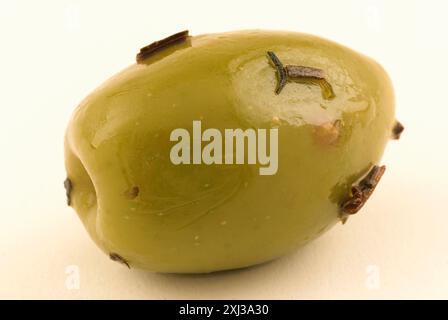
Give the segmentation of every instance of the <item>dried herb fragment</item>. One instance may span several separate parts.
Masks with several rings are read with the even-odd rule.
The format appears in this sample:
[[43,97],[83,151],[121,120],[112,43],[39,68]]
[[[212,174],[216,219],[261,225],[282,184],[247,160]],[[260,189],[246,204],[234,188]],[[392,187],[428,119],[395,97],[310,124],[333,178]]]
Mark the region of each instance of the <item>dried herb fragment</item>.
[[64,182],[64,187],[66,191],[66,193],[67,205],[70,206],[71,204],[71,192],[73,188],[71,180],[67,177]]
[[326,80],[324,71],[320,69],[312,67],[303,66],[295,65],[286,65],[285,68],[274,52],[268,51],[267,54],[270,60],[276,68],[278,81],[275,91],[276,94],[279,94],[285,85],[288,80],[290,80],[314,84],[320,86],[323,98],[327,100],[333,99],[335,96],[334,92],[330,83]]
[[145,47],[141,48],[139,53],[137,54],[136,59],[137,63],[141,62],[150,56],[170,46],[183,42],[188,38],[189,34],[189,30],[185,30],[180,32],[158,41],[156,41]]
[[399,139],[401,135],[404,130],[404,126],[397,120],[392,130],[392,139],[397,140]]
[[341,215],[341,219],[344,224],[348,217],[348,216],[355,214],[360,210],[369,198],[375,189],[379,181],[385,172],[386,166],[377,166],[375,165],[358,183],[352,186],[351,191],[351,196],[348,200],[343,203],[341,207],[342,211]]
[[119,255],[115,253],[110,253],[109,256],[112,261],[115,261],[125,265],[130,269],[130,266],[128,262],[123,258]]
[[267,54],[277,71],[277,79],[278,77],[277,86],[274,93],[279,94],[285,85],[286,85],[287,77],[286,71],[281,62],[278,58],[273,52],[269,51],[268,50]]
[[325,79],[319,79],[316,84],[320,86],[323,98],[327,100],[331,100],[331,99],[335,98],[335,95],[332,87],[330,83]]
[[285,68],[288,78],[299,78],[303,77],[307,78],[324,79],[325,79],[325,74],[323,70],[317,68],[301,66],[293,65],[286,65]]

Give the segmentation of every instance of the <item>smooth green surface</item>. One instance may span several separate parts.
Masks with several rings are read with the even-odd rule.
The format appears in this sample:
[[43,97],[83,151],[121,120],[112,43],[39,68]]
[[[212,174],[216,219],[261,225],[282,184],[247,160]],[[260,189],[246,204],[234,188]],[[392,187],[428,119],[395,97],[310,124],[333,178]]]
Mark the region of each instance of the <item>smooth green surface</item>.
[[[340,45],[312,36],[289,32],[242,31],[193,37],[185,43],[165,50],[146,60],[144,64],[134,64],[113,77],[87,97],[75,111],[66,133],[65,148],[67,173],[73,184],[72,204],[92,238],[107,253],[118,253],[132,266],[159,272],[196,273],[238,268],[264,262],[290,252],[319,235],[339,221],[339,205],[347,197],[351,184],[360,177],[374,164],[378,164],[394,124],[394,101],[391,83],[383,69],[372,60]],[[193,120],[202,120],[203,128],[279,128],[279,167],[276,176],[259,176],[257,165],[173,165],[169,158],[169,152],[174,143],[169,140],[170,131],[177,128],[191,129]],[[279,96],[275,95],[276,75],[266,56],[266,51],[273,51],[284,63],[316,67],[324,70],[336,96],[333,100],[323,100],[318,86],[289,82]],[[338,120],[340,125],[336,141],[327,138],[324,128]],[[138,196],[132,200],[127,191],[136,186],[140,189]]]

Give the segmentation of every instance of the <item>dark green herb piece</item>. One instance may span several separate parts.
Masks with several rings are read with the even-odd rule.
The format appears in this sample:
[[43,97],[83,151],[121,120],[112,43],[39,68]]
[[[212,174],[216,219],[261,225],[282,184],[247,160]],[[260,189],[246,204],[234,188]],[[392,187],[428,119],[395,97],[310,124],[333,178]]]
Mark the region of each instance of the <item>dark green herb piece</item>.
[[287,77],[286,71],[281,62],[278,58],[273,52],[269,51],[266,53],[277,70],[277,75],[278,79],[277,86],[275,90],[275,94],[279,94],[285,85],[286,85]]

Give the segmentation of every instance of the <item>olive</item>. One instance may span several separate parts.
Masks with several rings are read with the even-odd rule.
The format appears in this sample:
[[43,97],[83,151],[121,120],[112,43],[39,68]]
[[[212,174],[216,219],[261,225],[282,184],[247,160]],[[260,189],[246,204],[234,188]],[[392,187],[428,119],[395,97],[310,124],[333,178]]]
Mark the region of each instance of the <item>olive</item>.
[[390,79],[380,65],[369,58],[339,44],[314,36],[292,32],[252,30],[193,36],[184,31],[142,48],[135,63],[111,78],[85,98],[74,112],[65,135],[66,188],[69,205],[75,209],[92,239],[112,259],[129,267],[169,273],[202,273],[246,267],[268,261],[295,250],[358,211],[371,194],[385,170],[379,163],[387,141],[402,132],[394,117],[394,95]]

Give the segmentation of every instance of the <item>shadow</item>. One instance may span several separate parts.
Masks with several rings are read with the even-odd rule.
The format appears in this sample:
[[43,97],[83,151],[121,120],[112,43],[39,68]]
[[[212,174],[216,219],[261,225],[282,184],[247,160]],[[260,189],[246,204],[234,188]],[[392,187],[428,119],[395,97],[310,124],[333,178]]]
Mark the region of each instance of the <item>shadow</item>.
[[[312,253],[316,250],[315,246],[306,245],[297,251],[277,259],[253,266],[239,269],[203,274],[162,274],[152,273],[140,270],[134,270],[131,277],[145,286],[151,287],[147,295],[147,299],[269,299],[273,298],[273,290],[277,291],[274,297],[286,298],[288,293],[281,288],[291,287],[291,274],[294,274],[294,281],[298,286],[297,291],[300,292],[301,277],[309,277],[305,274],[306,268],[301,267],[297,268],[295,266],[305,265],[309,265],[311,261],[305,262],[308,260],[313,260]],[[154,288],[157,288],[157,296],[154,296]],[[283,292],[284,297],[281,297]]]

